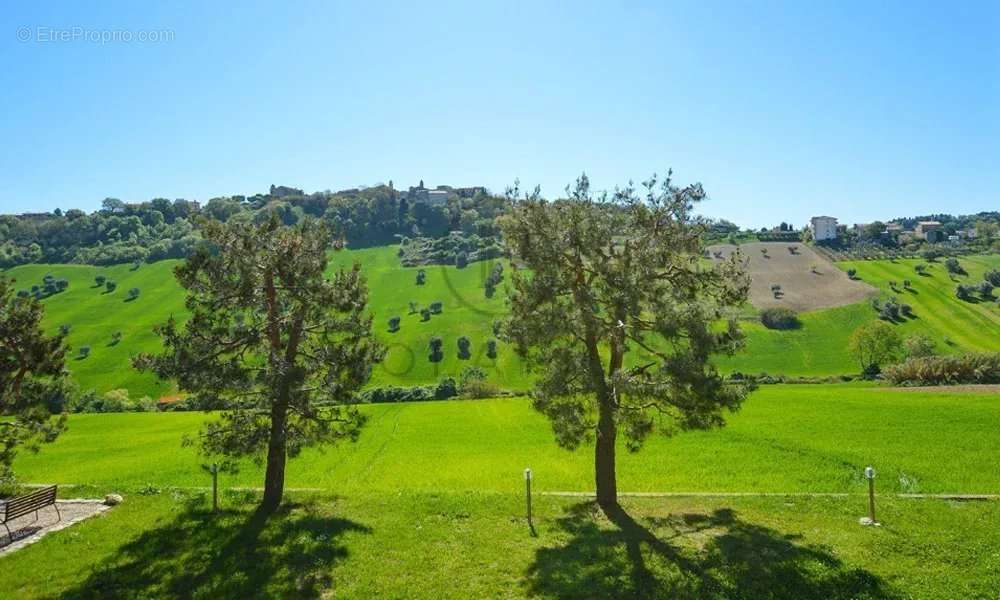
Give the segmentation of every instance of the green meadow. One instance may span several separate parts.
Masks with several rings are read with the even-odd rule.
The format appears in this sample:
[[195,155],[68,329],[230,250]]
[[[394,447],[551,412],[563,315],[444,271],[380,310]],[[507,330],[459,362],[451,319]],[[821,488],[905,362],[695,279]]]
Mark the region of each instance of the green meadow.
[[[438,265],[425,267],[426,283],[416,285],[417,268],[400,267],[394,246],[334,252],[330,270],[359,262],[369,283],[371,308],[377,334],[389,349],[385,361],[374,369],[371,385],[429,385],[446,376],[457,377],[465,366],[476,365],[486,370],[491,380],[507,390],[527,390],[532,377],[510,347],[499,341],[496,359],[486,356],[486,342],[494,338],[493,323],[505,313],[505,295],[502,282],[493,298],[486,298],[483,285],[493,263],[472,263],[463,269]],[[149,396],[155,399],[175,392],[170,384],[132,370],[128,357],[138,352],[155,351],[160,345],[151,329],[172,314],[184,318],[183,296],[171,273],[178,261],[161,261],[132,270],[126,265],[105,268],[79,265],[29,265],[7,271],[26,289],[48,274],[71,281],[68,290],[46,299],[46,328],[55,332],[63,323],[72,326],[67,342],[76,349],[86,344],[92,349],[86,359],[77,359],[75,351],[67,366],[83,390],[128,389],[133,397]],[[1000,337],[1000,307],[994,303],[958,301],[953,292],[957,282],[978,282],[988,268],[1000,268],[1000,255],[962,257],[961,262],[969,275],[951,279],[941,263],[929,263],[928,276],[919,276],[912,268],[919,260],[838,262],[840,269],[857,268],[859,278],[913,306],[915,316],[897,325],[903,333],[925,332],[937,341],[942,353],[969,350],[997,350]],[[728,372],[783,374],[793,376],[824,376],[856,373],[858,367],[846,351],[848,337],[856,327],[877,317],[868,302],[800,314],[801,328],[789,331],[770,331],[751,318],[744,322],[748,346],[736,356],[719,358],[719,367]],[[429,361],[429,342],[434,335],[443,339],[443,358],[438,362]],[[113,294],[94,286],[94,277],[101,273],[119,284]],[[458,358],[457,340],[464,335],[472,341],[471,358]],[[419,311],[439,300],[443,311],[424,322]],[[889,281],[901,282],[909,278],[913,288],[897,293],[890,291]],[[400,330],[390,333],[387,323],[391,316],[401,317]],[[127,302],[127,291],[134,286],[142,290],[138,299]],[[124,333],[121,343],[111,346],[111,334],[116,331]]]
[[[857,384],[762,386],[721,430],[682,432],[670,438],[655,435],[638,454],[620,450],[618,471],[620,490],[636,492],[862,492],[867,488],[860,472],[869,464],[879,469],[879,491],[911,493],[1000,493],[1000,470],[996,466],[1000,435],[1000,394],[948,391],[911,391]],[[303,453],[288,464],[287,485],[299,488],[321,488],[339,493],[396,492],[402,490],[433,492],[514,492],[521,488],[523,468],[532,467],[539,491],[591,491],[593,454],[589,448],[569,452],[555,445],[547,420],[532,409],[524,397],[491,400],[384,404],[364,406],[369,421],[358,442]],[[38,454],[21,453],[14,467],[24,481],[97,485],[109,490],[154,486],[205,486],[209,481],[193,448],[180,446],[182,435],[195,434],[208,415],[201,413],[74,414],[69,421],[69,431]],[[238,472],[221,477],[226,486],[260,486],[263,478],[259,468],[249,463]]]
[[[1000,304],[976,298],[972,302],[958,300],[954,294],[957,284],[979,284],[987,270],[1000,268],[1000,255],[963,256],[959,262],[968,274],[950,275],[941,261],[929,262],[912,259],[846,262],[837,264],[844,269],[853,268],[857,269],[857,277],[879,288],[884,298],[895,297],[899,302],[911,304],[915,316],[897,325],[903,333],[923,332],[935,338],[942,353],[961,350],[1000,351]],[[913,268],[918,264],[926,264],[926,274],[921,276]],[[907,279],[911,282],[911,289],[903,289],[902,282]],[[890,281],[896,282],[896,291],[892,291]]]

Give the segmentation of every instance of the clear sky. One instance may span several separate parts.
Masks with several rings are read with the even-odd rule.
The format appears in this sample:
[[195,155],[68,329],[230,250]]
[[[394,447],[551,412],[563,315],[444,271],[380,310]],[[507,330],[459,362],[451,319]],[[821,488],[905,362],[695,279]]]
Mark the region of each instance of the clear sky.
[[0,213],[76,207],[93,211],[107,195],[134,202],[158,197],[198,199],[265,191],[272,182],[313,191],[387,182],[486,186],[499,192],[516,178],[552,196],[585,170],[597,188],[606,188],[673,167],[677,182],[702,181],[711,197],[701,211],[749,226],[804,222],[812,214],[831,214],[849,223],[902,215],[1000,209],[1000,2],[733,2],[378,2],[190,3],[28,3],[5,7],[0,19],[0,136]]

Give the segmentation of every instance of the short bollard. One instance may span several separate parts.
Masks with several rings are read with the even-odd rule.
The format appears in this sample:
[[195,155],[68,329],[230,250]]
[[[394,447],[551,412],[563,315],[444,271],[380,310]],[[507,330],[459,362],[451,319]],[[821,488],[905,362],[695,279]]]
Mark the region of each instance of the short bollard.
[[864,469],[864,476],[868,479],[869,489],[869,515],[860,519],[860,524],[867,526],[878,526],[880,525],[876,518],[874,488],[875,470],[870,465]]
[[218,512],[218,473],[219,469],[217,464],[213,463],[210,468],[210,471],[212,475],[212,484],[213,512]]
[[526,513],[530,531],[534,536],[535,530],[533,525],[532,512],[532,507],[531,488],[532,474],[530,468],[526,468],[524,472],[526,488]]

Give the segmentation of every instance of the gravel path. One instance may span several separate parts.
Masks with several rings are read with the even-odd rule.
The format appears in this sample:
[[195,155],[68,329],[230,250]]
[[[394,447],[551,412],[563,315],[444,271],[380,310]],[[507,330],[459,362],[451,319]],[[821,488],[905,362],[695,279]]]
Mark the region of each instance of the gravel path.
[[39,511],[37,519],[34,514],[15,519],[7,523],[12,535],[7,535],[7,530],[0,526],[0,556],[14,552],[37,541],[50,532],[61,530],[108,510],[111,507],[104,505],[101,500],[74,499],[74,500],[57,500],[59,512],[62,518],[60,519],[55,508],[50,506]]

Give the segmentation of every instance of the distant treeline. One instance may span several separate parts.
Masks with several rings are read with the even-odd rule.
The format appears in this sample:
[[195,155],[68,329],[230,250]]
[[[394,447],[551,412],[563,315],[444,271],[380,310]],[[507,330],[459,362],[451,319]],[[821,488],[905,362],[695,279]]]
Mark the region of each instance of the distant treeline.
[[77,209],[32,214],[0,216],[0,269],[27,263],[77,263],[103,265],[186,257],[200,240],[198,223],[203,219],[261,221],[275,215],[285,223],[291,225],[308,216],[326,220],[334,226],[353,248],[393,243],[403,236],[411,238],[443,238],[456,231],[468,236],[488,240],[499,237],[495,219],[508,205],[507,199],[480,191],[470,198],[451,193],[443,204],[408,199],[408,193],[381,185],[365,189],[306,194],[292,188],[278,187],[265,194],[213,198],[203,205],[193,201],[158,199],[140,203],[126,203],[114,198],[104,199],[101,210],[89,214]]

